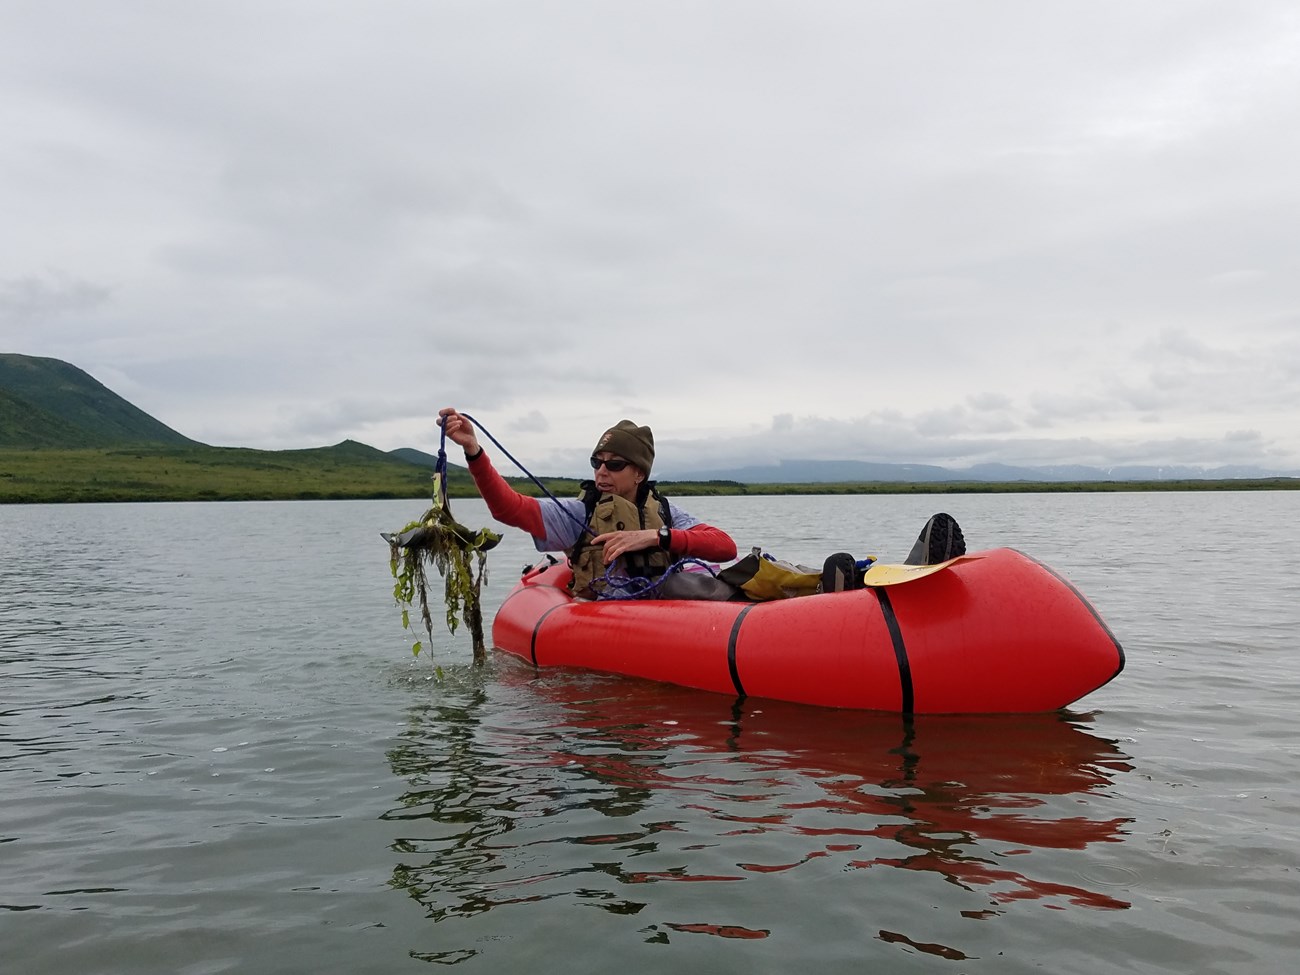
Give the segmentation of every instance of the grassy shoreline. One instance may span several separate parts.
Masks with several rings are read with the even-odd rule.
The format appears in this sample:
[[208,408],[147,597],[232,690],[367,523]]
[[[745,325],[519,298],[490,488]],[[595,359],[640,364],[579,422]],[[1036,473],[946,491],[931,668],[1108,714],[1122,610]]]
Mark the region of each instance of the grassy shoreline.
[[[59,450],[0,449],[0,504],[269,500],[429,498],[431,470],[367,448],[353,449],[334,447],[286,451],[262,451],[245,448],[148,446],[133,448]],[[1300,490],[1300,479],[1292,478],[1208,480],[1026,482],[892,482],[745,484],[728,481],[662,481],[660,488],[671,496],[1032,493]],[[449,466],[449,494],[454,497],[477,496],[471,480],[462,467]],[[560,498],[577,494],[577,479],[543,478],[549,490]],[[521,492],[536,495],[542,492],[527,478],[507,478]]]

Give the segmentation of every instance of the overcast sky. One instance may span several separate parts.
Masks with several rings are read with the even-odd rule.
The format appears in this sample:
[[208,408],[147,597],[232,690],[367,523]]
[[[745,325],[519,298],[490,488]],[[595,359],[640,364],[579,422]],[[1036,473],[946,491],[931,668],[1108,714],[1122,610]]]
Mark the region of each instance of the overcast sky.
[[660,474],[786,457],[938,463],[1247,464],[1300,469],[1300,6],[1292,0],[1004,0],[917,2],[517,0],[302,0],[0,0],[0,350],[67,359],[178,431],[210,444],[276,448],[319,446],[351,438],[382,448],[437,449],[436,408],[450,404],[470,413],[536,473],[576,473],[600,431],[624,415],[655,427]]

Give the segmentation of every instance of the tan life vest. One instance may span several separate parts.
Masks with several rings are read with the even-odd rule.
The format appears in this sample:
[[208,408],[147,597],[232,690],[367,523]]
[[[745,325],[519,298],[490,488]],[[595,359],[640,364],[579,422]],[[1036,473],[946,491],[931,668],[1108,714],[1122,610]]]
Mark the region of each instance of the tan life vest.
[[[641,495],[644,499],[640,506],[619,496],[605,495],[597,497],[587,524],[592,531],[583,533],[569,556],[574,574],[570,589],[576,597],[590,599],[598,598],[607,587],[605,579],[608,570],[614,579],[624,577],[654,579],[662,575],[673,562],[670,553],[658,547],[632,552],[617,559],[613,565],[607,566],[603,560],[602,545],[591,545],[591,539],[604,533],[626,530],[653,529],[672,526],[660,511],[668,506],[651,487]],[[648,503],[652,494],[657,503]]]

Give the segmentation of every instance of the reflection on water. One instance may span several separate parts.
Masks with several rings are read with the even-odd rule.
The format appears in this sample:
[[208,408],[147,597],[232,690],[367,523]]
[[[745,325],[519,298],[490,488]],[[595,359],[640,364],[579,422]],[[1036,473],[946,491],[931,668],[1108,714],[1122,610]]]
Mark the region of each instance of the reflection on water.
[[[391,883],[417,899],[437,922],[548,900],[599,908],[605,915],[636,916],[638,937],[652,943],[691,933],[738,939],[765,939],[780,929],[783,904],[794,878],[844,884],[844,877],[887,871],[915,871],[977,896],[959,914],[974,920],[998,917],[1020,901],[1043,901],[1056,908],[1125,909],[1129,902],[1063,879],[1054,854],[1122,840],[1127,819],[1089,817],[1087,796],[1107,789],[1132,766],[1114,743],[1087,732],[1087,715],[921,717],[833,711],[765,701],[732,702],[719,696],[613,677],[498,673],[494,691],[511,695],[511,708],[486,704],[486,688],[412,708],[403,743],[388,753],[393,772],[409,784],[399,806],[384,818],[408,822]],[[964,957],[959,949],[878,927],[874,937],[945,957]],[[432,961],[453,962],[473,956],[477,948],[420,954]],[[682,885],[726,887],[703,900],[680,892]],[[762,915],[767,923],[741,923],[741,916]]]
[[[1094,698],[1092,717],[917,720],[770,705],[587,675],[492,667],[473,672],[463,633],[436,646],[448,679],[431,681],[426,659],[413,663],[391,605],[391,578],[375,532],[410,514],[411,501],[0,507],[0,869],[0,967],[6,973],[399,972],[467,960],[493,972],[538,966],[585,972],[618,965],[642,975],[787,971],[1038,971],[1116,975],[1136,971],[1276,972],[1294,967],[1300,841],[1295,699],[1300,690],[1294,603],[1300,569],[1260,552],[1290,551],[1300,534],[1297,492],[1248,494],[953,496],[982,545],[1016,544],[1065,572],[1098,606],[1131,651],[1125,675]],[[781,553],[823,555],[840,547],[848,523],[865,525],[862,550],[907,551],[932,498],[695,498],[692,511]],[[504,599],[514,568],[535,556],[516,531],[496,551],[487,604]],[[1191,524],[1196,538],[1176,560],[1165,555]],[[488,517],[479,500],[465,499],[467,523]]]

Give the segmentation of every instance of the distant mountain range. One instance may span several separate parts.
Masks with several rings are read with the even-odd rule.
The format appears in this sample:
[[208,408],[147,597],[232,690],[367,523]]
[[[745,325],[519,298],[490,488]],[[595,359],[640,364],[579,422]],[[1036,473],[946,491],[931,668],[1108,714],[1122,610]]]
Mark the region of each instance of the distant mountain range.
[[[144,444],[203,447],[123,399],[81,369],[62,360],[0,352],[0,448],[28,449],[51,448],[75,449]],[[959,470],[930,465],[793,459],[769,465],[673,472],[672,480],[737,482],[741,484],[789,484],[884,482],[1002,482],[1139,481],[1300,477],[1300,472],[1272,470],[1249,466],[1195,467],[1128,466],[1109,468],[1068,465],[1021,467],[988,463]],[[384,452],[353,440],[331,447],[350,456],[363,454],[431,469],[435,456],[410,447]]]
[[1104,468],[1082,465],[1019,466],[990,463],[955,469],[931,465],[882,463],[857,461],[794,460],[767,465],[679,472],[679,478],[694,480],[728,480],[746,484],[896,482],[922,483],[945,482],[998,482],[1145,481],[1203,479],[1247,479],[1281,477],[1300,477],[1300,472],[1276,470],[1240,465],[1214,467],[1133,465]]

